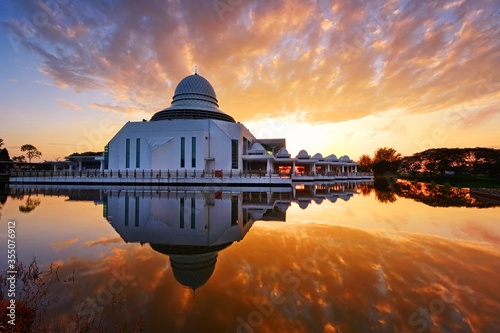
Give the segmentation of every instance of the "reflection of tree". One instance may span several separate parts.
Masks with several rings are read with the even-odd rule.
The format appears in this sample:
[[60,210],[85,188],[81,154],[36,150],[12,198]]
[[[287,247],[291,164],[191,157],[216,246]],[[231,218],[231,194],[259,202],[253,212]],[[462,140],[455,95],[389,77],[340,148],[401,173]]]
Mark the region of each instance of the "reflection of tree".
[[382,203],[392,203],[396,201],[397,199],[395,193],[391,191],[384,192],[378,191],[376,191],[375,194],[377,200]]
[[19,206],[19,211],[27,214],[34,210],[34,209],[40,205],[40,199],[36,198],[37,197],[33,198],[30,196],[29,195],[24,204]]
[[375,196],[378,201],[384,203],[392,203],[397,200],[396,195],[394,191],[394,183],[392,179],[384,178],[375,178],[373,185],[375,190]]
[[395,190],[398,196],[409,198],[433,207],[474,207],[483,208],[496,206],[495,204],[478,200],[471,197],[469,191],[458,188],[454,188],[407,181],[398,181],[395,185]]
[[[2,209],[7,199],[8,194],[4,187],[0,187],[0,210]],[[0,212],[0,216],[1,218],[1,214]]]
[[362,194],[364,196],[369,196],[373,189],[373,185],[368,183],[362,183],[364,184],[359,184],[358,187],[361,195]]

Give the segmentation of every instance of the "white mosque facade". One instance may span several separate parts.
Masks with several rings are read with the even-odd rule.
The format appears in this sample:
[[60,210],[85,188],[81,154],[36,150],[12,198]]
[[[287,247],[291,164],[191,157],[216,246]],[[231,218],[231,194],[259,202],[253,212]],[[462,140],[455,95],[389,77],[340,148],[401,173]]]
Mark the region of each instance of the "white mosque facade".
[[207,174],[220,173],[243,174],[262,173],[270,176],[321,175],[343,175],[352,178],[359,176],[356,163],[346,156],[338,158],[334,154],[324,157],[319,153],[311,157],[304,149],[294,158],[286,151],[286,139],[258,139],[242,124],[236,121],[229,115],[220,110],[214,89],[208,81],[197,73],[186,77],[176,87],[171,106],[154,114],[150,121],[129,122],[111,139],[105,150],[102,168],[106,170],[138,171],[145,170],[160,170],[179,173]]
[[161,184],[194,185],[217,184],[226,186],[233,185],[260,185],[264,183],[275,186],[287,185],[313,181],[324,182],[343,180],[361,180],[372,179],[373,174],[357,172],[358,164],[346,156],[337,157],[334,153],[327,156],[317,153],[311,156],[303,149],[294,158],[288,153],[285,138],[265,139],[256,138],[243,124],[236,121],[229,115],[220,110],[214,89],[206,79],[196,73],[183,78],[176,87],[171,105],[164,109],[155,113],[149,121],[127,122],[109,142],[105,147],[103,156],[78,156],[68,161],[52,163],[53,170],[12,172],[9,181],[13,183],[116,184]]

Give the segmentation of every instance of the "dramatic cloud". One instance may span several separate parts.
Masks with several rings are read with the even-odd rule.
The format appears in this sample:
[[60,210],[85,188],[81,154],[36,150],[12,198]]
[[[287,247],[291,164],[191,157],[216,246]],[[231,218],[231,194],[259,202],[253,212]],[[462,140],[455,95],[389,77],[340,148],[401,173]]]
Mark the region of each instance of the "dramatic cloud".
[[[18,15],[3,22],[9,33],[8,37],[15,50],[22,46],[42,59],[41,71],[52,79],[56,85],[81,91],[98,89],[112,94],[108,105],[98,106],[124,112],[139,109],[151,114],[169,105],[176,83],[199,65],[199,72],[215,86],[222,109],[242,121],[277,116],[283,113],[306,112],[309,121],[317,122],[355,119],[380,112],[399,108],[405,113],[424,113],[462,106],[471,112],[481,105],[485,116],[497,113],[496,109],[484,108],[500,97],[500,76],[491,69],[500,68],[500,4],[493,0],[431,1],[361,1],[357,0],[325,1],[150,1],[143,3],[130,0],[117,2],[71,2],[48,7],[42,2],[16,2]],[[405,130],[398,124],[389,124],[400,130]]]

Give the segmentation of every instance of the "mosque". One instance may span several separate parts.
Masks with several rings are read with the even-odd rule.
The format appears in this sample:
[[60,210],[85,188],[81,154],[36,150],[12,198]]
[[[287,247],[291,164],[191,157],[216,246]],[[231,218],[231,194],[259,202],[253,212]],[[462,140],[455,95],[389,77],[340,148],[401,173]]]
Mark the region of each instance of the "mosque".
[[317,153],[312,156],[302,149],[294,158],[288,153],[285,138],[258,139],[242,124],[220,109],[214,88],[205,78],[196,73],[183,78],[176,87],[171,105],[164,109],[155,113],[149,121],[127,122],[109,142],[105,147],[102,156],[72,156],[69,161],[49,163],[48,167],[54,170],[32,171],[19,170],[11,172],[9,182],[14,183],[23,183],[137,185],[195,185],[218,184],[223,186],[240,185],[261,186],[264,182],[272,186],[290,185],[308,182],[328,182],[342,180],[364,180],[373,178],[373,174],[358,172],[358,164],[345,155],[338,158],[333,153],[327,156]]
[[155,113],[149,121],[129,122],[113,137],[105,148],[102,170],[125,170],[129,172],[144,170],[174,170],[182,172],[207,173],[222,172],[235,174],[260,173],[272,176],[287,176],[291,177],[305,175],[313,177],[331,175],[345,176],[358,179],[357,164],[346,155],[339,158],[332,154],[325,157],[318,153],[312,156],[302,149],[296,157],[291,157],[286,148],[286,140],[282,138],[270,139],[258,139],[242,124],[235,121],[233,117],[220,110],[214,87],[203,77],[196,73],[183,78],[177,86],[170,106]]

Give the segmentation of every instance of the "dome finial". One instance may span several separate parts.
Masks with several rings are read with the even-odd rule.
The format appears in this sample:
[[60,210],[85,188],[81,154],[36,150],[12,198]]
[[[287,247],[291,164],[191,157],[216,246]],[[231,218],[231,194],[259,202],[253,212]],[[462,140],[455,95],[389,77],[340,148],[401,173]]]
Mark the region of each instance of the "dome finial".
[[197,65],[195,65],[194,71],[194,75],[198,75],[197,70]]

